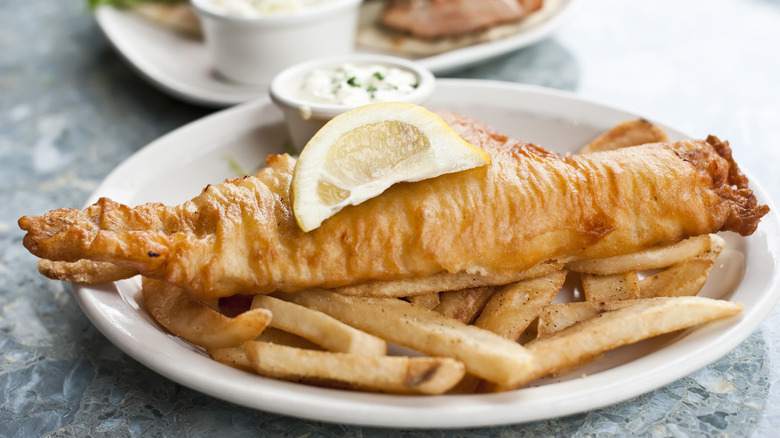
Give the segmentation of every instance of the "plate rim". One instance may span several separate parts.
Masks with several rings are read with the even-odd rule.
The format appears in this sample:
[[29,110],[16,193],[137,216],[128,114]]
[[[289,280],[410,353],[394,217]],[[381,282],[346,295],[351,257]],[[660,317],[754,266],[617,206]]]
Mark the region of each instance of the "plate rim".
[[200,106],[217,108],[230,106],[260,97],[265,93],[266,89],[259,89],[255,92],[247,92],[244,99],[227,98],[217,93],[207,90],[200,89],[189,84],[178,80],[159,69],[157,65],[143,57],[138,55],[138,49],[127,47],[114,24],[113,14],[132,14],[132,11],[123,11],[109,5],[102,4],[94,10],[95,19],[99,27],[110,43],[112,47],[132,70],[157,89],[177,99]]
[[[508,425],[559,417],[591,410],[618,403],[664,386],[708,365],[731,351],[753,333],[771,311],[780,297],[778,262],[780,250],[776,246],[768,248],[773,259],[773,269],[756,305],[735,317],[711,323],[687,335],[696,339],[717,334],[718,349],[706,344],[670,362],[663,359],[663,352],[674,346],[677,342],[636,360],[587,377],[506,393],[459,396],[451,395],[427,397],[379,395],[384,404],[367,407],[377,394],[349,393],[345,400],[340,397],[332,400],[333,390],[277,381],[257,376],[250,376],[263,382],[262,386],[281,391],[285,401],[298,403],[292,410],[278,400],[250,399],[246,393],[238,398],[229,391],[239,390],[240,380],[225,386],[206,384],[201,374],[189,369],[179,372],[138,352],[139,339],[116,330],[101,308],[104,300],[116,304],[121,300],[115,286],[101,287],[74,286],[76,298],[87,317],[112,343],[155,372],[179,384],[224,400],[254,409],[306,419],[361,426],[448,429]],[[125,160],[110,173],[89,198],[88,205],[106,190],[105,186],[118,177],[136,161],[162,147],[176,135],[208,120],[217,121],[222,117],[235,117],[245,112],[271,104],[267,97],[215,113],[186,125],[150,143]],[[460,87],[484,87],[550,96],[560,99],[573,99],[589,105],[596,105],[636,115],[641,115],[568,92],[535,86],[480,80],[439,80],[442,87],[449,92]],[[518,399],[533,398],[555,385],[558,390],[553,401],[558,409],[541,414],[530,415],[526,412],[492,417],[487,413],[496,407],[517,404]],[[761,202],[769,205],[772,210],[762,221],[762,234],[771,239],[770,231],[780,231],[780,220],[768,194],[758,181],[749,174],[752,188]],[[602,385],[609,390],[593,394],[591,387],[587,405],[580,404],[585,394],[572,399],[571,394],[582,390],[583,386]],[[671,372],[659,377],[656,370],[645,367],[652,363],[663,363]],[[198,355],[232,377],[242,373]],[[312,403],[312,397],[329,399],[329,406],[324,412]],[[421,409],[439,411],[437,416],[422,415],[410,416],[410,412]],[[476,406],[462,406],[458,397],[467,397],[479,400]],[[382,422],[373,417],[377,409],[391,412]],[[628,381],[614,377],[629,373],[637,378]],[[428,400],[437,400],[433,408],[425,405]],[[405,423],[398,425],[398,415],[404,415]],[[464,414],[458,415],[443,409],[453,409]],[[696,357],[696,363],[686,361],[692,356]],[[744,280],[735,288],[735,292],[744,284]]]

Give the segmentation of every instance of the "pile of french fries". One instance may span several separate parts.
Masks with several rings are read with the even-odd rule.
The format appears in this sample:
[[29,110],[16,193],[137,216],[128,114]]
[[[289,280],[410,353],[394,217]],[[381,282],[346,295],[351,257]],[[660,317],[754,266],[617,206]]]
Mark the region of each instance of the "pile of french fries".
[[[331,290],[318,289],[286,294],[236,296],[211,303],[193,301],[185,291],[158,280],[143,279],[143,305],[167,331],[200,347],[215,361],[262,376],[329,387],[404,394],[433,394],[491,392],[516,389],[544,376],[567,374],[600,357],[606,351],[658,335],[677,331],[740,312],[743,306],[733,302],[697,297],[725,244],[718,235],[703,235],[636,253],[602,259],[568,261],[550,260],[523,272],[508,273],[502,278],[460,274],[441,274],[427,278],[372,282]],[[616,126],[583,148],[583,153],[667,140],[663,130],[643,120],[632,120]],[[555,302],[566,282],[578,282],[579,301]]]

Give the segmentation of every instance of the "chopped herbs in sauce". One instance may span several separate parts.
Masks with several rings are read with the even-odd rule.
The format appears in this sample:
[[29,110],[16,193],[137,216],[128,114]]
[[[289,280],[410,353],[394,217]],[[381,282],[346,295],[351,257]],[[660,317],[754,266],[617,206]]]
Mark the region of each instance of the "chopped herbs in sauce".
[[314,102],[353,106],[361,105],[373,102],[398,100],[418,88],[418,79],[415,73],[407,69],[378,64],[374,65],[359,65],[346,63],[332,69],[318,69],[311,72],[304,81],[299,97]]

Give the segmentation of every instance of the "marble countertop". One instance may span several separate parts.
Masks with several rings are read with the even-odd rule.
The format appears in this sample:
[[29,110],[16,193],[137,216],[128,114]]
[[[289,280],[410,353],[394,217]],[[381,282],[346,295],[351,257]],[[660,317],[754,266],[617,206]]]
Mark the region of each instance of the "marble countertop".
[[[406,436],[424,437],[446,435],[483,437],[628,435],[655,436],[767,436],[780,429],[780,313],[776,308],[754,334],[722,359],[676,382],[623,403],[576,415],[519,425],[452,431],[405,431],[355,427],[308,421],[239,407],[180,386],[141,365],[110,343],[84,316],[66,284],[45,279],[36,271],[35,260],[23,247],[17,218],[64,206],[79,207],[112,169],[155,138],[214,111],[177,101],[147,83],[113,51],[82,1],[5,0],[0,18],[0,357],[0,437],[58,436]],[[711,133],[730,140],[737,161],[767,189],[775,203],[780,197],[780,56],[780,3],[776,0],[710,0],[634,2],[615,0],[588,0],[568,23],[543,42],[448,76],[496,79],[558,88],[644,114],[701,137]]]

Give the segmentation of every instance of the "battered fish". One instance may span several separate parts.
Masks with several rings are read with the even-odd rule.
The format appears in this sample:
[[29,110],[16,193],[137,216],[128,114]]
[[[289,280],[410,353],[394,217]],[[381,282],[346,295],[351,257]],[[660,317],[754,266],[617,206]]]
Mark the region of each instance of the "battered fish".
[[290,200],[290,184],[295,162],[289,155],[268,156],[268,167],[253,175],[206,187],[199,196],[179,206],[145,204],[132,208],[104,198],[84,210],[58,209],[41,216],[24,216],[18,222],[27,233],[23,242],[30,252],[44,259],[73,262],[84,259],[109,263],[152,278],[161,279],[188,290],[194,298],[203,300],[243,293],[289,292],[312,287],[332,288],[369,281],[420,277],[445,272],[489,275],[528,268],[548,259],[613,256],[706,233],[728,230],[749,236],[769,207],[759,205],[733,160],[728,144],[715,139],[646,145],[606,152],[562,157],[534,145],[510,139],[471,119],[452,113],[439,113],[465,140],[484,149],[492,157],[491,165],[418,182],[398,184],[363,204],[346,208],[309,233],[301,231],[294,220]]

